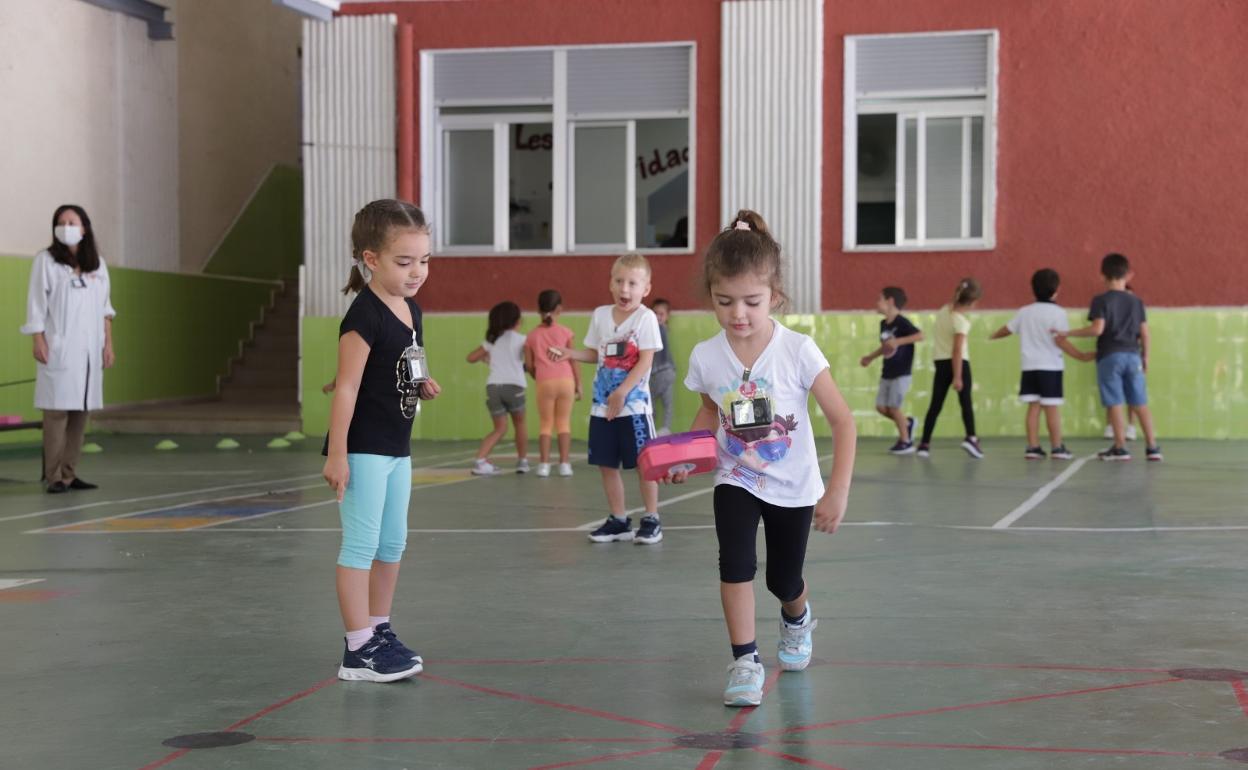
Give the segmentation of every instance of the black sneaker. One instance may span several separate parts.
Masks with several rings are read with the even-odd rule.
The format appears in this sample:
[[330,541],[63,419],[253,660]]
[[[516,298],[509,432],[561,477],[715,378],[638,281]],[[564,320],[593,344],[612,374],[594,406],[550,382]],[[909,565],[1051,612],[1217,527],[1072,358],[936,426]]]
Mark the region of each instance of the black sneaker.
[[907,417],[907,434],[909,441],[909,443],[914,444],[914,430],[916,423],[916,419],[912,416]]
[[1150,462],[1159,462],[1163,461],[1163,456],[1160,447],[1155,445],[1156,446],[1146,447],[1146,459]]
[[894,455],[907,455],[915,452],[915,444],[911,441],[897,441],[888,451]]
[[1053,459],[1064,460],[1068,460],[1073,459],[1074,455],[1063,443],[1062,445],[1052,448],[1050,455]]
[[657,516],[648,515],[641,518],[639,527],[633,540],[635,544],[654,544],[658,543],[663,539],[663,535],[660,521]]
[[58,481],[48,485],[46,489],[46,494],[59,494],[69,492],[69,487],[64,482]]
[[919,457],[926,458],[930,456],[930,449],[929,444],[925,443],[920,443],[917,448],[917,454]]
[[72,490],[91,490],[98,489],[98,485],[87,482],[79,478],[75,478],[68,484],[68,488]]
[[351,681],[392,682],[412,676],[422,671],[422,664],[403,655],[380,634],[375,633],[360,649],[353,651],[344,648],[343,660],[338,673],[338,679]]
[[981,448],[978,439],[974,437],[967,437],[961,442],[961,446],[972,458],[981,459],[985,456]]
[[385,622],[377,625],[374,629],[375,633],[383,638],[401,655],[423,666],[423,658],[414,651],[407,647],[398,639],[389,622]]
[[1030,460],[1038,460],[1045,459],[1046,455],[1045,451],[1040,446],[1030,446],[1025,449],[1024,458]]
[[1123,447],[1111,447],[1098,453],[1097,456],[1101,461],[1129,461],[1132,454]]
[[603,543],[619,541],[628,541],[634,539],[634,533],[631,529],[631,518],[626,517],[623,521],[609,515],[601,526],[589,534],[589,540],[598,543]]

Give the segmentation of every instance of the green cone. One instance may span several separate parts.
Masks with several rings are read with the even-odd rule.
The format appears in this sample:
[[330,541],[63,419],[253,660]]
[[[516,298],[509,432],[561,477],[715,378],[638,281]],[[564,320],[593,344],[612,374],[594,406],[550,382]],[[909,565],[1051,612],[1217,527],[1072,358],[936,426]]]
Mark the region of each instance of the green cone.
[[293,442],[306,440],[306,435],[299,431],[295,430],[287,433],[284,437],[287,441]]
[[84,445],[81,450],[83,453],[90,454],[100,453],[104,451],[102,446],[97,443],[91,442]]
[[176,449],[180,446],[171,439],[163,439],[155,445],[155,449],[159,451],[167,451]]
[[280,449],[289,448],[292,444],[284,438],[275,438],[268,442],[266,446],[270,449]]
[[215,446],[216,449],[221,450],[231,450],[239,448],[240,444],[236,440],[227,437],[220,440]]

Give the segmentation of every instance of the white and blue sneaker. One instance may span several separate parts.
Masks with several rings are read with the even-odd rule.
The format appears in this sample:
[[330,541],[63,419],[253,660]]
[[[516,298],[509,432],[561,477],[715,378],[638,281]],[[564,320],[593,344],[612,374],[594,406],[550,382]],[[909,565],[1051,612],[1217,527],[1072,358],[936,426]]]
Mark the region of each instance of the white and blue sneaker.
[[801,625],[795,626],[787,623],[781,618],[780,623],[780,638],[778,644],[778,657],[781,671],[802,671],[810,664],[813,652],[812,633],[817,624],[808,606],[806,610],[806,621]]
[[763,664],[753,661],[754,653],[735,660],[728,667],[728,681],[724,694],[724,705],[735,707],[748,707],[761,705],[765,676]]
[[423,658],[405,645],[398,639],[397,635],[393,630],[389,622],[385,622],[377,625],[374,629],[375,633],[385,639],[399,654],[408,658],[423,666]]
[[350,681],[391,682],[410,677],[422,671],[423,667],[421,663],[402,654],[387,640],[376,632],[363,646],[354,651],[345,648],[345,639],[343,659],[338,672],[338,679]]
[[601,526],[589,534],[589,540],[596,543],[604,543],[620,541],[631,541],[634,537],[634,533],[631,528],[631,516],[621,520],[609,515]]
[[639,528],[633,540],[635,544],[658,544],[663,538],[662,528],[658,516],[646,515],[640,521]]

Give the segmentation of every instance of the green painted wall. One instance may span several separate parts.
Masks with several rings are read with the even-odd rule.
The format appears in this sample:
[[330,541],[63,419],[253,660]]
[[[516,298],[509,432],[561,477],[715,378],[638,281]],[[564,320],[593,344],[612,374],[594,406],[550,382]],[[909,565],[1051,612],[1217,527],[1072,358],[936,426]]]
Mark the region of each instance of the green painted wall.
[[275,165],[263,181],[204,268],[205,274],[272,279],[295,280],[302,258],[302,180],[300,171],[294,167]]
[[[229,360],[237,353],[239,341],[249,336],[249,322],[258,321],[277,284],[215,277],[110,268],[111,297],[118,314],[113,326],[117,365],[105,373],[104,396],[106,405],[214,394],[217,376],[224,373]],[[18,332],[24,322],[31,258],[0,257],[0,383],[35,378],[35,367],[30,338]],[[0,414],[19,414],[28,419],[38,419],[40,414],[33,406],[34,383],[0,388]],[[0,432],[0,443],[39,441],[38,434],[32,431]]]
[[[1150,399],[1160,437],[1248,439],[1248,308],[1228,309],[1150,309],[1149,316],[1153,339],[1153,358],[1148,375]],[[487,367],[463,362],[467,353],[481,342],[485,329],[485,314],[431,314],[424,317],[431,370],[443,388],[443,396],[425,406],[415,425],[414,437],[428,439],[468,439],[486,434],[491,424],[483,404]],[[875,347],[879,316],[865,313],[832,313],[782,318],[786,325],[812,335],[829,358],[832,374],[855,413],[860,436],[893,436],[893,426],[873,411],[880,363],[864,370],[857,361]],[[970,342],[978,432],[983,436],[1022,436],[1024,409],[1017,402],[1019,355],[1017,338],[989,342],[986,337],[1012,317],[1012,311],[975,312]],[[304,318],[303,323],[303,416],[305,433],[322,435],[328,422],[329,399],[319,389],[334,376],[338,318]],[[1070,436],[1099,436],[1104,424],[1097,394],[1094,365],[1067,360],[1065,431]],[[670,341],[682,377],[692,345],[719,332],[710,313],[678,313],[671,322]],[[921,420],[929,401],[932,372],[930,345],[921,343],[916,354],[915,380],[906,405]],[[947,403],[936,431],[936,437],[961,437],[961,422],[955,399]],[[697,397],[678,384],[675,428],[685,429],[697,406]],[[574,413],[574,435],[583,439],[587,427],[588,403],[581,402]],[[583,337],[588,314],[566,314],[561,320]],[[920,312],[909,315],[920,328],[931,329],[934,312]],[[529,409],[530,435],[536,436],[536,407]],[[1083,311],[1071,311],[1071,325],[1082,325]],[[830,434],[825,421],[817,424],[819,436]],[[1077,345],[1090,350],[1092,340],[1075,340]],[[536,322],[530,313],[525,326]],[[582,368],[586,380],[592,370]]]

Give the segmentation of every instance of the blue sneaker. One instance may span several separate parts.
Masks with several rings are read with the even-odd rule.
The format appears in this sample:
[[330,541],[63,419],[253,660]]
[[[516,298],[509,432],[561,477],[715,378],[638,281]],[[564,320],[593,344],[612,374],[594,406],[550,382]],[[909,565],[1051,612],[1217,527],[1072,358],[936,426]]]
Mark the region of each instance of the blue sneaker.
[[805,623],[799,626],[794,626],[787,623],[782,618],[780,622],[780,639],[778,643],[778,655],[781,671],[802,671],[809,665],[813,652],[812,631],[818,625],[808,606],[806,613],[807,617]]
[[728,681],[724,694],[724,706],[747,707],[761,705],[765,675],[763,664],[751,661],[753,654],[734,660],[728,667]]
[[380,634],[375,633],[361,648],[355,651],[344,649],[343,659],[338,674],[338,679],[350,681],[391,682],[410,677],[422,671],[422,664],[401,654]]
[[628,541],[634,539],[634,533],[631,529],[631,517],[627,517],[622,521],[609,515],[601,526],[589,534],[589,540],[598,543],[603,543],[619,541]]
[[423,664],[423,658],[414,651],[407,647],[398,639],[389,622],[385,622],[377,625],[374,629],[375,633],[383,638],[401,655],[419,664]]
[[663,539],[663,535],[660,521],[657,516],[647,515],[642,518],[640,522],[639,528],[633,540],[635,544],[654,544],[658,543]]

